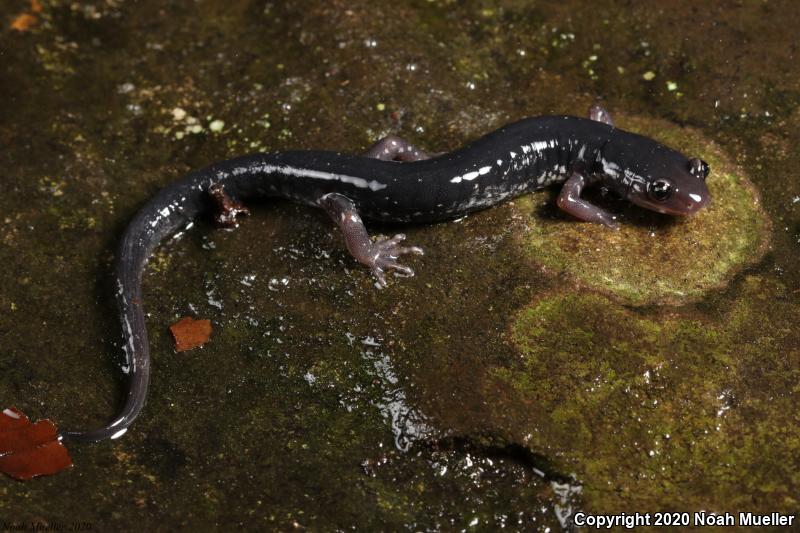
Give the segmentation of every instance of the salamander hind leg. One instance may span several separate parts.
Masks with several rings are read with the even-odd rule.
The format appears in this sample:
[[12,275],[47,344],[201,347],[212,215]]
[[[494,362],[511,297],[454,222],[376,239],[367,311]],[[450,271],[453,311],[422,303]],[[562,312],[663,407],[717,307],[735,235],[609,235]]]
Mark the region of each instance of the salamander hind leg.
[[617,217],[581,198],[580,195],[585,185],[585,178],[580,172],[573,170],[570,176],[563,186],[557,200],[557,204],[560,209],[583,221],[603,224],[612,229],[619,229],[619,225],[616,219]]
[[430,154],[420,149],[406,140],[397,136],[391,135],[383,138],[378,141],[363,154],[367,157],[388,161],[412,162],[431,158]]
[[373,241],[370,237],[352,201],[344,195],[336,193],[331,193],[323,196],[319,199],[318,203],[330,216],[343,232],[347,248],[354,259],[368,267],[375,278],[378,286],[382,288],[386,286],[386,272],[393,271],[398,275],[409,277],[414,275],[414,271],[409,267],[400,263],[396,260],[402,255],[411,253],[419,255],[423,255],[423,250],[415,246],[401,246],[400,243],[405,239],[405,235],[399,234],[389,238],[379,238]]
[[249,210],[241,203],[233,199],[225,192],[224,188],[220,183],[209,186],[208,193],[216,206],[216,211],[214,217],[216,223],[221,226],[226,227],[233,228],[238,226],[238,216],[246,216],[250,214]]

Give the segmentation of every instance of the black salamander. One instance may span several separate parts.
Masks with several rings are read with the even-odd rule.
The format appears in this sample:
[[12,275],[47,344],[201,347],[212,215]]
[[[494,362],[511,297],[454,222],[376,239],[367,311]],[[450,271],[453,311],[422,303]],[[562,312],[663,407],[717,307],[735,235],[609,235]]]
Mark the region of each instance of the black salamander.
[[708,203],[709,195],[705,181],[710,168],[701,159],[687,157],[651,139],[615,128],[608,113],[598,106],[591,107],[589,120],[570,116],[549,116],[525,119],[505,126],[458,150],[432,157],[399,137],[384,137],[363,156],[324,151],[297,151],[249,155],[217,163],[193,173],[161,190],[137,213],[125,231],[116,259],[116,299],[121,317],[126,361],[123,369],[129,379],[124,407],[110,423],[94,431],[62,431],[63,438],[92,442],[122,436],[141,411],[147,394],[150,372],[149,346],[142,304],[142,274],[149,257],[161,240],[190,224],[197,215],[217,205],[219,223],[235,226],[237,216],[248,211],[238,201],[262,196],[285,198],[324,209],[343,232],[347,248],[355,259],[369,268],[380,286],[385,286],[387,271],[411,277],[413,270],[397,261],[402,254],[422,254],[421,248],[402,245],[403,234],[372,240],[360,218],[391,222],[435,222],[457,218],[525,193],[563,182],[557,203],[561,209],[581,220],[617,228],[617,217],[580,198],[582,189],[599,182],[640,207],[677,216],[692,214]]

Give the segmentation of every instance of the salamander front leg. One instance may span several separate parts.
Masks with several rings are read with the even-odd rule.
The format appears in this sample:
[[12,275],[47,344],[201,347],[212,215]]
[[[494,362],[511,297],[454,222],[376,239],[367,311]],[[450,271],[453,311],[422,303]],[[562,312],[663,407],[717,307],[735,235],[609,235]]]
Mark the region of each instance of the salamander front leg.
[[619,229],[619,225],[616,219],[617,217],[579,197],[585,185],[585,177],[579,172],[573,170],[570,176],[563,186],[557,200],[557,204],[559,208],[577,218],[584,221],[603,224],[612,229]]
[[400,275],[409,277],[414,275],[413,269],[397,262],[399,256],[410,253],[422,255],[424,250],[415,246],[405,247],[398,244],[406,238],[402,233],[389,238],[382,238],[372,241],[352,201],[345,196],[337,193],[330,193],[321,197],[318,203],[331,217],[337,224],[343,232],[347,248],[354,259],[368,267],[375,278],[379,287],[387,286],[385,274],[390,269]]
[[614,123],[610,113],[603,107],[598,104],[594,104],[590,106],[588,113],[590,119],[593,120],[604,123],[610,126],[614,126]]
[[420,149],[406,140],[397,136],[391,135],[383,138],[378,141],[363,154],[367,157],[388,161],[395,161],[410,162],[428,159],[431,157],[428,153]]

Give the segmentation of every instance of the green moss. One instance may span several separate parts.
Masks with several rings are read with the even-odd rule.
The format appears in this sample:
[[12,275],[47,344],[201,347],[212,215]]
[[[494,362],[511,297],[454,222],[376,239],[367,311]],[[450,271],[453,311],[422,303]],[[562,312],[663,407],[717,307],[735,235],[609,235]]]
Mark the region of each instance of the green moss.
[[748,507],[755,497],[773,501],[778,508],[787,509],[798,502],[792,490],[800,481],[796,465],[800,450],[800,427],[792,407],[797,390],[799,350],[786,354],[770,350],[796,337],[789,320],[775,322],[767,332],[758,327],[770,306],[780,305],[788,318],[797,313],[795,302],[780,299],[782,288],[755,277],[745,285],[749,297],[738,301],[719,322],[709,323],[706,319],[670,316],[648,317],[617,305],[604,296],[593,294],[550,295],[520,311],[511,326],[511,337],[523,356],[521,366],[497,368],[490,372],[489,389],[511,389],[509,398],[492,406],[497,420],[514,420],[508,430],[533,450],[547,450],[550,457],[558,457],[563,470],[574,472],[584,487],[587,509],[647,508],[667,501],[681,509],[725,510]]
[[[744,266],[758,260],[767,246],[770,224],[754,188],[743,174],[716,145],[691,128],[682,128],[664,121],[629,117],[619,121],[621,127],[647,135],[689,154],[702,156],[711,165],[712,173],[707,181],[713,202],[693,217],[675,219],[626,205],[621,215],[623,222],[620,230],[615,232],[598,225],[578,223],[565,215],[530,216],[529,225],[521,236],[523,248],[533,261],[549,268],[566,272],[583,284],[635,305],[650,304],[679,303],[700,297],[708,290],[722,285]],[[552,201],[547,195],[537,194],[516,203],[527,216],[535,206],[537,211],[547,210]]]

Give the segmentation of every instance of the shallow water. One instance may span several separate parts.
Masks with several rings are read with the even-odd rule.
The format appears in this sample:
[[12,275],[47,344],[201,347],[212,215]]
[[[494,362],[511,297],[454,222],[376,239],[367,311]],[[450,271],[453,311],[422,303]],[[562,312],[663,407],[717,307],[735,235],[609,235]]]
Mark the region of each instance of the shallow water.
[[[60,475],[21,483],[0,477],[0,518],[5,529],[14,523],[89,524],[95,529],[269,528],[426,530],[465,529],[557,530],[569,524],[572,512],[718,511],[797,512],[800,483],[800,334],[796,326],[800,315],[800,181],[793,170],[800,167],[800,81],[796,35],[800,10],[793,2],[744,2],[723,7],[676,1],[636,6],[626,2],[363,2],[150,1],[42,2],[37,24],[22,33],[9,26],[31,4],[10,0],[0,5],[0,265],[0,403],[71,428],[97,425],[112,415],[123,389],[109,276],[117,239],[136,209],[165,183],[216,160],[257,150],[325,148],[359,152],[385,133],[397,133],[433,151],[449,150],[512,119],[547,113],[581,114],[598,99],[612,112],[689,127],[720,147],[755,187],[771,227],[767,254],[757,251],[724,281],[683,303],[638,305],[583,285],[575,267],[560,270],[526,255],[519,242],[526,225],[566,222],[551,210],[504,205],[450,224],[402,229],[427,255],[410,261],[418,275],[379,291],[347,255],[337,232],[322,213],[285,203],[264,203],[234,232],[215,230],[208,222],[163,245],[149,263],[144,289],[155,371],[147,409],[122,440],[69,448],[76,466]],[[185,314],[212,319],[213,341],[199,350],[175,354],[166,328]],[[636,223],[657,235],[664,223],[652,218]],[[696,269],[717,259],[699,256]]]

